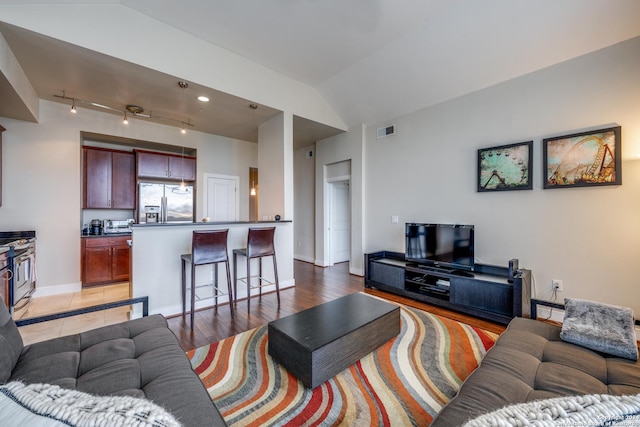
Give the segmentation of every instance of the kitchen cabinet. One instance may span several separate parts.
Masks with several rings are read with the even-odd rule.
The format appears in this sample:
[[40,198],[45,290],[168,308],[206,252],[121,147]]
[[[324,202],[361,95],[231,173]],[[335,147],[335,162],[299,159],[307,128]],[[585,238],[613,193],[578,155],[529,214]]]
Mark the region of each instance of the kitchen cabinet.
[[82,238],[82,277],[83,287],[114,282],[129,280],[130,262],[130,249],[126,241],[132,237],[127,236],[103,237],[88,237]]
[[83,147],[84,178],[83,187],[83,208],[89,208],[98,209],[102,208],[111,209],[135,209],[135,190],[136,186],[135,165],[135,158],[133,153],[89,147]]
[[136,149],[137,172],[138,177],[192,181],[196,181],[196,158],[188,156],[183,156],[137,150]]

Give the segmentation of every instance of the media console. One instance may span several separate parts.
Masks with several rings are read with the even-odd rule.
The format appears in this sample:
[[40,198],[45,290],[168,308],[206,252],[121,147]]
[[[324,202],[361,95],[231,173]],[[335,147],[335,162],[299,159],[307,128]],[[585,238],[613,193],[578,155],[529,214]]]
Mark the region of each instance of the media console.
[[519,269],[510,282],[507,267],[476,264],[473,271],[459,271],[447,268],[430,267],[406,261],[403,253],[384,251],[365,254],[365,287],[370,288],[374,287],[382,290],[503,324],[509,323],[513,317],[530,317],[530,307],[531,271],[524,269]]

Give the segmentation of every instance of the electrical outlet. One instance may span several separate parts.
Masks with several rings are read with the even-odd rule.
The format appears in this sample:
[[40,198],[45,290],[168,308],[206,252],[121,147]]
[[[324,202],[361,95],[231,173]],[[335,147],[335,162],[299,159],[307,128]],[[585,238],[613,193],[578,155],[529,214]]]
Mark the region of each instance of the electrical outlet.
[[552,291],[563,291],[563,285],[562,280],[558,279],[552,279]]

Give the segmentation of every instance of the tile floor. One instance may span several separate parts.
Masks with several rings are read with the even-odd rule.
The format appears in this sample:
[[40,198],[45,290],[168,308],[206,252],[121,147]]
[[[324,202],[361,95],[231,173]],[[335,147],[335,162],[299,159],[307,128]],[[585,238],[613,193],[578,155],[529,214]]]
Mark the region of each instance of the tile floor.
[[[23,319],[91,306],[103,303],[121,300],[129,298],[129,282],[114,284],[84,289],[79,292],[35,298],[24,308],[14,314],[14,319]],[[131,310],[130,305],[106,310],[89,313],[82,315],[25,326],[19,328],[25,345],[56,337],[68,335],[128,320]]]

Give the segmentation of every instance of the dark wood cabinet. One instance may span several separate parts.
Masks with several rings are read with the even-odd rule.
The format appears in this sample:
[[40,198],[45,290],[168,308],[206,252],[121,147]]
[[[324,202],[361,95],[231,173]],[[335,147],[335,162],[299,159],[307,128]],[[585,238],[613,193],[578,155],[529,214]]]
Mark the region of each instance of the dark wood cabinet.
[[135,209],[136,178],[135,173],[135,157],[133,153],[119,152],[112,152],[112,187],[111,191],[112,197],[112,208],[123,209]]
[[124,281],[129,280],[130,262],[130,249],[127,243],[131,236],[118,236],[114,237],[92,237],[82,238],[82,277],[83,287],[120,281]]
[[84,180],[83,185],[83,208],[104,209],[135,209],[135,187],[136,183],[135,170],[135,157],[132,153],[89,147],[83,147]]
[[192,157],[151,152],[136,150],[137,172],[138,177],[191,181],[196,181],[196,158]]
[[372,287],[450,309],[504,324],[508,324],[513,317],[528,317],[530,308],[531,271],[524,269],[520,270],[511,282],[508,278],[508,268],[504,267],[476,264],[474,272],[464,272],[419,265],[405,261],[402,253],[384,251],[365,255],[365,287]]

